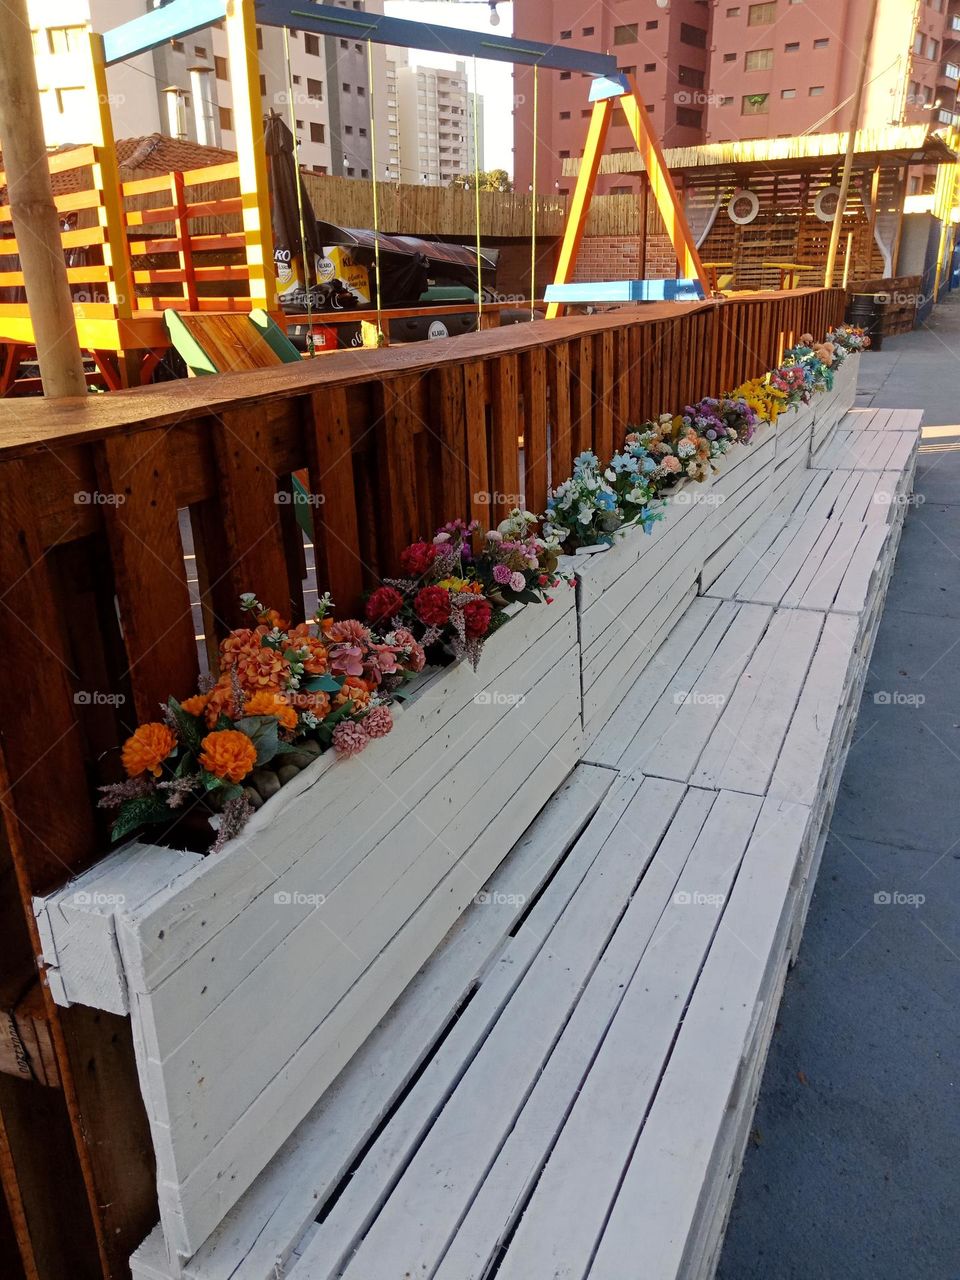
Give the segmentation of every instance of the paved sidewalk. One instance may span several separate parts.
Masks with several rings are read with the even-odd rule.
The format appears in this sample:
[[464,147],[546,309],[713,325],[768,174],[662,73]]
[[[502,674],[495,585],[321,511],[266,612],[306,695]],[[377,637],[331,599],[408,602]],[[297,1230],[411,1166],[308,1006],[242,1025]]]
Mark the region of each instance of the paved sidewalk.
[[918,332],[889,340],[883,351],[864,357],[858,404],[925,409],[916,491],[919,500],[910,508],[797,965],[788,980],[718,1276],[720,1280],[960,1280],[960,820],[960,296],[954,294]]

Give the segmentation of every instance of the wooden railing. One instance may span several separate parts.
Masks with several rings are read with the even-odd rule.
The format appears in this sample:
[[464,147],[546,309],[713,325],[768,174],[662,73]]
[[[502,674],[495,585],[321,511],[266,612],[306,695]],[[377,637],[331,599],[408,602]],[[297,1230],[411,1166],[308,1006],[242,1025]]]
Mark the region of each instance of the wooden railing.
[[[401,546],[458,514],[493,523],[517,499],[541,510],[549,486],[567,477],[576,453],[589,446],[609,456],[628,425],[765,372],[800,332],[823,333],[842,318],[843,291],[800,290],[699,304],[665,305],[495,329],[448,341],[334,355],[257,372],[206,377],[82,400],[0,402],[0,594],[5,622],[0,692],[0,993],[26,991],[42,944],[32,924],[31,895],[49,891],[106,853],[108,841],[94,786],[119,778],[118,746],[137,719],[155,719],[166,696],[193,692],[201,663],[198,630],[212,650],[224,630],[239,623],[238,595],[249,589],[296,620],[306,612],[305,549],[292,498],[292,473],[305,470],[312,503],[317,588],[331,590],[340,616],[347,616],[378,575],[395,571]],[[156,1219],[154,1172],[127,1021],[78,1007],[60,1010],[45,1000],[70,1129],[56,1116],[41,1125],[32,1094],[8,1102],[39,1136],[19,1157],[27,1169],[49,1150],[62,1194],[90,1201],[97,1233],[120,1276],[124,1260]],[[190,603],[200,601],[199,627]]]

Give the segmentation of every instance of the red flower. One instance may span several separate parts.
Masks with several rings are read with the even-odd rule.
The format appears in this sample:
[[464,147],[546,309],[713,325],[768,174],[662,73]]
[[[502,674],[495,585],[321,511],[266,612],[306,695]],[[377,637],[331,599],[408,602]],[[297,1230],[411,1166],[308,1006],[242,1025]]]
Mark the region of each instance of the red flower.
[[405,575],[412,578],[418,578],[424,576],[432,566],[437,556],[437,548],[433,544],[420,541],[410,545],[401,553],[400,560],[402,569]]
[[492,608],[490,602],[483,598],[478,598],[477,600],[469,602],[464,608],[465,635],[469,638],[481,638],[485,636],[489,629],[492,616]]
[[388,586],[381,586],[372,593],[366,604],[366,616],[368,621],[375,623],[389,619],[397,615],[403,607],[403,598],[397,590]]
[[449,594],[445,589],[439,586],[429,586],[421,589],[414,600],[414,609],[418,617],[429,626],[444,626],[449,620],[451,608]]

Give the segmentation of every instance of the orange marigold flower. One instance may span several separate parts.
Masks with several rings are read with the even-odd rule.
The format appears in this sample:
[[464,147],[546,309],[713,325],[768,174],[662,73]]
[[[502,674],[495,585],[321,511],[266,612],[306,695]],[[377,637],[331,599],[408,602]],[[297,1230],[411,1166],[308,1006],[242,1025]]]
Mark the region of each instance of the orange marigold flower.
[[219,778],[238,783],[249,774],[256,764],[256,749],[249,736],[237,730],[220,730],[206,735],[201,742],[200,764],[205,770]]
[[254,694],[247,700],[244,710],[244,715],[255,716],[272,716],[276,718],[281,726],[286,729],[296,729],[298,721],[297,713],[284,697],[272,691],[265,690]]
[[213,728],[221,714],[233,719],[237,711],[233,703],[233,691],[229,674],[223,674],[208,695],[204,715],[208,727]]
[[180,704],[183,710],[188,714],[194,716],[198,716],[202,715],[210,699],[210,694],[199,694],[184,700]]
[[320,721],[329,714],[331,708],[330,697],[325,691],[291,691],[287,696],[292,706],[299,712],[310,712]]
[[304,669],[307,674],[314,675],[325,674],[328,669],[328,657],[326,647],[321,639],[310,631],[307,624],[300,624],[289,632],[289,639],[291,647],[309,650],[309,655],[304,661]]
[[276,628],[283,632],[287,630],[287,623],[276,610],[271,608],[265,610],[257,616],[257,621],[268,630]]
[[176,747],[176,737],[168,726],[160,722],[150,722],[139,727],[127,740],[122,749],[121,757],[124,768],[129,777],[135,777],[150,771],[155,777],[161,775],[163,763]]
[[260,646],[260,637],[254,630],[244,628],[232,631],[220,644],[220,665],[221,671],[226,671],[242,657],[246,657],[257,650]]
[[368,705],[372,696],[372,692],[367,686],[368,682],[361,679],[348,677],[340,691],[334,695],[333,706],[338,709],[345,705],[348,701],[352,701],[355,710],[360,710]]
[[242,688],[251,693],[263,690],[277,690],[287,683],[290,672],[290,664],[280,651],[266,646],[259,646],[256,650],[238,657],[236,664],[236,669]]

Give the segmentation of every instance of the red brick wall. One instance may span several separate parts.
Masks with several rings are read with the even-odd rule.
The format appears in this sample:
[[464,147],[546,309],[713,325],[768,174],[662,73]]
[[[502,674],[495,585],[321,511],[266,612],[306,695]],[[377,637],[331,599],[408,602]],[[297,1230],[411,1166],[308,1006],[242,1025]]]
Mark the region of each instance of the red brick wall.
[[635,236],[621,237],[611,236],[585,237],[581,244],[576,267],[575,280],[585,282],[646,278],[653,279],[676,277],[677,268],[676,257],[668,237],[664,234],[649,236],[647,240],[645,271],[641,271],[641,248],[639,238]]

